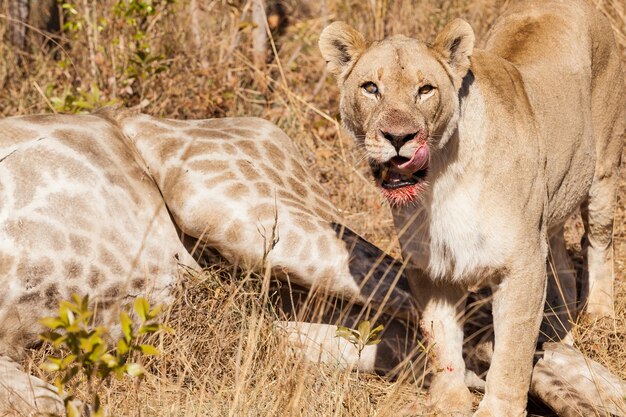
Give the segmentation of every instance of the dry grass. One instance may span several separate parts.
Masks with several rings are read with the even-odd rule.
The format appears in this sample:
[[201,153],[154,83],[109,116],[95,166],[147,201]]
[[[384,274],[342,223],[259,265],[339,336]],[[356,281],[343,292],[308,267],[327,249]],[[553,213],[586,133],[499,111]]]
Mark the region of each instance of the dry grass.
[[[165,12],[150,17],[143,28],[150,51],[165,71],[148,70],[139,76],[132,75],[133,29],[111,13],[113,0],[75,0],[78,17],[86,17],[81,28],[43,49],[37,44],[18,61],[15,51],[5,45],[0,51],[1,114],[10,115],[76,108],[72,100],[83,99],[89,109],[114,100],[129,105],[142,104],[146,113],[177,118],[253,115],[268,118],[283,128],[297,144],[313,173],[325,187],[351,226],[377,244],[397,255],[398,249],[387,207],[371,184],[362,156],[354,150],[350,139],[337,126],[338,91],[317,50],[317,38],[325,23],[339,19],[348,21],[374,39],[386,34],[403,33],[430,39],[451,17],[463,17],[471,23],[479,39],[484,39],[485,33],[506,2],[495,0],[286,0],[289,24],[285,32],[275,38],[277,53],[267,65],[255,66],[251,51],[250,1],[180,0]],[[308,365],[286,355],[282,340],[271,330],[271,312],[262,301],[260,277],[231,275],[224,271],[186,278],[179,298],[172,308],[169,323],[177,332],[158,341],[164,353],[158,361],[148,364],[152,374],[139,387],[127,382],[116,382],[103,390],[110,411],[116,415],[171,416],[193,415],[248,416],[300,415],[305,416],[340,416],[401,415],[404,408],[420,415],[414,378],[409,375],[394,382],[371,376]],[[577,346],[620,376],[626,379],[626,202],[623,198],[626,182],[622,181],[616,225],[617,320],[603,323],[580,323],[577,329]],[[593,0],[611,19],[626,62],[626,10],[621,0]],[[579,255],[580,222],[573,220],[567,232],[573,254]],[[34,352],[30,365],[40,363],[41,352]],[[191,3],[199,4],[193,20]],[[6,20],[1,20],[0,31],[7,30]]]

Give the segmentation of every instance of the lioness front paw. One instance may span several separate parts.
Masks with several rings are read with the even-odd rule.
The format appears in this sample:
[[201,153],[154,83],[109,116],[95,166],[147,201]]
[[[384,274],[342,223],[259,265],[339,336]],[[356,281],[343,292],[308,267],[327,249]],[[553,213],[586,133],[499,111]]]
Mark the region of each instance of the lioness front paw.
[[431,385],[429,392],[429,398],[428,405],[430,410],[439,416],[462,417],[467,417],[471,416],[473,398],[471,393],[462,380],[451,380],[447,378],[436,378]]
[[594,320],[598,320],[604,318],[614,318],[615,314],[612,302],[612,299],[610,302],[602,303],[589,303],[586,309],[586,313],[589,319]]
[[527,415],[525,406],[526,402],[510,401],[505,401],[499,399],[495,400],[486,396],[481,403],[477,411],[474,413],[472,417],[524,417]]

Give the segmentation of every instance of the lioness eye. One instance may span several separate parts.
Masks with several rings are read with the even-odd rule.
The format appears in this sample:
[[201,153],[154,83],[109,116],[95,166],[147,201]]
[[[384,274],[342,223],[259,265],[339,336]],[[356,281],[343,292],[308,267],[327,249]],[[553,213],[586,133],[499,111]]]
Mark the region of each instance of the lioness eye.
[[369,94],[378,94],[379,92],[378,86],[375,83],[371,82],[367,82],[362,85],[362,88]]
[[419,88],[418,93],[420,95],[424,95],[429,93],[435,88],[431,85],[426,84]]

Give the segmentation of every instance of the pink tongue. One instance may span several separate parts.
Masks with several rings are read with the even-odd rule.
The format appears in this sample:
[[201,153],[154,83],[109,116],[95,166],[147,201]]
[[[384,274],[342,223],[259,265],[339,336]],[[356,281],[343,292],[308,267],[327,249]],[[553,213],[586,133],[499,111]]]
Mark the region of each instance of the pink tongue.
[[427,167],[429,159],[429,150],[427,145],[421,145],[414,153],[411,159],[407,161],[406,158],[397,157],[391,158],[391,170],[403,174],[412,174]]

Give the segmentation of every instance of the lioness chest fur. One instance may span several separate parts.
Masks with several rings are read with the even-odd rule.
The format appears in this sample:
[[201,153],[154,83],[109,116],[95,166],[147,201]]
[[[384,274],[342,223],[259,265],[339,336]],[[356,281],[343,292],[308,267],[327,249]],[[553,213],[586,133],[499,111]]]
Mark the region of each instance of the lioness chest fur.
[[[457,19],[444,28],[432,45],[402,35],[369,44],[358,31],[338,21],[321,33],[320,48],[340,86],[342,120],[356,140],[363,143],[377,184],[390,201],[405,260],[412,266],[411,287],[423,313],[422,330],[434,353],[436,369],[430,390],[434,408],[464,416],[471,412],[471,396],[463,385],[462,328],[459,320],[468,288],[490,284],[494,291],[494,324],[496,340],[485,396],[475,416],[524,416],[534,348],[538,337],[547,285],[561,285],[561,296],[552,301],[557,315],[543,324],[556,337],[564,337],[579,305],[586,305],[590,315],[611,315],[613,311],[613,263],[612,228],[623,135],[626,122],[626,98],[623,75],[611,28],[603,16],[583,1],[527,1],[511,7],[493,26],[484,50],[474,50],[474,34],[468,23]],[[583,243],[586,288],[576,295],[575,277],[569,266],[563,238],[563,222],[580,207],[585,228]],[[551,260],[552,278],[547,283],[546,260]]]

